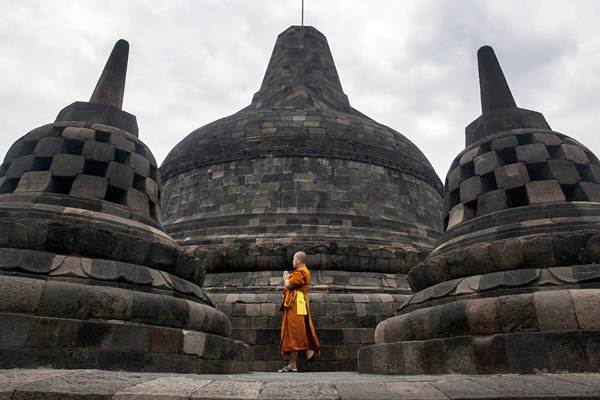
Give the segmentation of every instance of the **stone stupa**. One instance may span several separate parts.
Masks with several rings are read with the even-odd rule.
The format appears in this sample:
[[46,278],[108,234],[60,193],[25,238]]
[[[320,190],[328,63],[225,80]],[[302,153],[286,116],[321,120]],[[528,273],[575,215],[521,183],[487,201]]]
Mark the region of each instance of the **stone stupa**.
[[409,292],[405,274],[429,253],[442,229],[442,185],[427,159],[417,147],[401,134],[368,118],[351,106],[344,92],[325,36],[311,26],[292,26],[279,35],[261,86],[249,106],[232,115],[203,126],[185,137],[169,154],[160,168],[164,186],[162,213],[165,228],[178,242],[206,262],[208,272],[205,287],[218,307],[231,317],[234,336],[253,346],[254,370],[273,370],[280,367],[278,350],[280,319],[279,304],[283,269],[290,270],[293,253],[301,249],[308,254],[308,265],[314,275],[311,297],[313,315],[323,347],[319,368],[329,370],[356,370],[357,348],[373,342],[373,331],[378,322],[390,316]]
[[375,345],[361,349],[359,355],[359,372],[398,374],[420,374],[461,373],[472,374],[600,371],[600,265],[600,162],[592,152],[573,138],[551,130],[542,114],[517,107],[492,48],[485,45],[478,52],[482,115],[466,128],[466,149],[459,154],[451,165],[446,181],[445,214],[445,232],[428,258],[409,273],[409,280],[416,293],[398,309],[398,315],[379,324],[375,334]]
[[129,46],[125,40],[116,43],[89,102],[76,102],[63,109],[54,122],[32,130],[13,144],[0,167],[0,368],[52,367],[181,372],[242,372],[247,369],[246,345],[229,337],[231,326],[228,318],[214,307],[200,288],[206,272],[201,262],[187,253],[163,231],[160,221],[161,186],[156,162],[147,146],[139,140],[136,117],[122,110]]

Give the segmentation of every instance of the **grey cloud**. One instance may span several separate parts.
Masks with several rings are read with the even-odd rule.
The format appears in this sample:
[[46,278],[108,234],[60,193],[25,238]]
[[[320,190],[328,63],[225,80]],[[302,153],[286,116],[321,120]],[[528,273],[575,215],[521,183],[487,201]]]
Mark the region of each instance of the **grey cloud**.
[[[345,90],[353,106],[378,121],[400,131],[421,148],[443,180],[452,159],[464,146],[464,127],[480,114],[475,51],[485,43],[495,48],[519,106],[543,112],[553,128],[577,138],[593,151],[600,151],[600,139],[593,129],[600,123],[598,89],[600,85],[600,26],[596,23],[600,7],[595,1],[517,1],[488,2],[469,0],[448,1],[338,0],[306,0],[306,23],[315,26],[327,36]],[[138,117],[142,137],[160,162],[174,145],[194,129],[244,108],[258,89],[277,35],[290,25],[299,24],[299,0],[107,1],[27,0],[19,1],[0,0],[0,13],[5,18],[0,27],[0,72],[4,78],[0,83],[0,121],[4,129],[0,145],[2,155],[14,140],[37,126],[52,121],[60,109],[75,100],[87,100],[114,42],[122,36],[131,43],[130,65],[124,107]]]

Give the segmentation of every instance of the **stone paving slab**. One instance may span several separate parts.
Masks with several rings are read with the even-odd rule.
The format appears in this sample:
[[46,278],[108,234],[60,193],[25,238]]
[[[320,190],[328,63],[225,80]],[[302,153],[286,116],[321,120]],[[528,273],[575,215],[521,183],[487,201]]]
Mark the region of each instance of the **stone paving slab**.
[[356,399],[377,400],[399,399],[404,400],[502,399],[600,399],[600,374],[477,375],[430,375],[410,376],[364,375],[347,372],[283,374],[271,373],[256,373],[232,375],[147,373],[140,373],[88,370],[16,369],[12,370],[0,370],[0,400],[41,399],[179,400],[184,399],[274,400],[283,399],[308,400],[352,400]]

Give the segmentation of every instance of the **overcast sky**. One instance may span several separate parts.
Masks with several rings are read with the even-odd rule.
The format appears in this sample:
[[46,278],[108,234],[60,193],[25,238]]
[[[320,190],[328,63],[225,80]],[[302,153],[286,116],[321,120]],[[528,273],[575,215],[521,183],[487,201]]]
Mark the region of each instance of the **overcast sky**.
[[[464,127],[480,115],[476,52],[482,44],[494,46],[518,106],[543,112],[553,129],[578,139],[599,155],[600,146],[600,1],[481,1],[306,0],[305,24],[314,26],[327,36],[345,92],[354,108],[404,134],[424,152],[443,181],[453,157],[464,148]],[[74,101],[88,100],[115,40],[125,38],[131,45],[124,109],[137,115],[141,139],[150,147],[159,162],[189,132],[212,121],[231,114],[248,105],[260,85],[277,35],[289,26],[300,24],[300,0],[173,0],[169,1],[81,0],[0,0],[0,89],[1,159],[13,141],[37,126],[54,121],[59,110]]]

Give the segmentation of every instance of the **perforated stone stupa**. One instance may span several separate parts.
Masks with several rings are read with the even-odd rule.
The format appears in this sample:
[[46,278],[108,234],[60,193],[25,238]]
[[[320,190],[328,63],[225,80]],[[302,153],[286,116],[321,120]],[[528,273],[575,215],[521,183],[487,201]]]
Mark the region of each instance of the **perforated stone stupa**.
[[76,102],[61,110],[55,122],[35,129],[18,140],[8,151],[0,170],[0,368],[30,367],[91,368],[143,371],[194,372],[243,372],[247,365],[246,345],[228,338],[231,326],[227,317],[215,308],[200,288],[206,274],[202,262],[187,253],[163,231],[160,222],[160,181],[156,162],[147,146],[139,140],[136,117],[122,110],[129,45],[121,39],[116,44],[89,102]]
[[280,320],[279,304],[283,269],[291,269],[292,254],[301,249],[309,254],[307,263],[313,274],[312,309],[323,346],[320,368],[355,370],[357,349],[372,342],[374,327],[378,321],[391,316],[409,290],[404,275],[430,252],[442,229],[442,185],[430,164],[418,148],[401,134],[374,121],[352,108],[343,90],[325,37],[313,27],[292,26],[278,36],[262,85],[249,106],[232,115],[206,125],[192,132],[171,151],[160,168],[164,186],[162,201],[163,221],[166,230],[182,245],[206,262],[208,275],[205,286],[218,307],[232,318],[233,336],[253,345],[254,369],[273,370],[280,367],[278,348]]
[[448,373],[514,373],[600,371],[600,288],[600,162],[592,152],[573,138],[551,130],[542,114],[517,107],[492,48],[485,46],[478,51],[482,115],[466,128],[466,149],[456,157],[446,178],[445,217],[446,231],[428,258],[409,273],[409,282],[416,293],[399,308],[398,315],[379,324],[375,334],[375,345],[360,349],[358,371],[397,374]]

